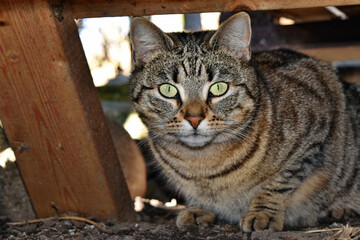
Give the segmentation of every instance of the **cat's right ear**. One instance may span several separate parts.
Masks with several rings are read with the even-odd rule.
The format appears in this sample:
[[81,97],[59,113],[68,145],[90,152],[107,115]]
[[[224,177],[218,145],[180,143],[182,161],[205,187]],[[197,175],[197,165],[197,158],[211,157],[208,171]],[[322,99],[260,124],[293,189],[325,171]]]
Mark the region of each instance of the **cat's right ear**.
[[141,66],[145,64],[157,53],[161,51],[166,51],[171,50],[174,44],[173,40],[160,29],[152,23],[146,19],[140,17],[136,17],[131,20],[130,31],[130,37],[132,48],[132,55],[136,65]]

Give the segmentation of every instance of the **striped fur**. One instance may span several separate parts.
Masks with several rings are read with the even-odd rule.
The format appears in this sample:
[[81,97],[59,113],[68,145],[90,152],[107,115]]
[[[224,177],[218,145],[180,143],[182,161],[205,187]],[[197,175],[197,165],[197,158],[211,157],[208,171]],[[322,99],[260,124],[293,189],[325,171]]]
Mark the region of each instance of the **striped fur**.
[[[132,19],[131,36],[136,66],[131,78],[131,94],[135,109],[149,129],[151,149],[167,177],[187,199],[189,208],[179,215],[177,224],[181,226],[191,224],[208,224],[214,219],[212,214],[233,223],[239,222],[245,231],[268,229],[281,230],[284,225],[315,225],[319,218],[327,216],[328,212],[349,209],[360,212],[360,147],[360,96],[354,86],[343,86],[329,65],[301,54],[286,50],[250,54],[249,45],[251,34],[249,18],[245,13],[239,13],[223,24],[217,32],[173,33],[166,34],[143,18]],[[159,84],[170,83],[178,89],[178,96],[170,99],[159,94]],[[228,83],[229,89],[223,96],[215,97],[208,92],[212,84],[220,81]],[[195,130],[187,115],[201,116],[202,120]]]

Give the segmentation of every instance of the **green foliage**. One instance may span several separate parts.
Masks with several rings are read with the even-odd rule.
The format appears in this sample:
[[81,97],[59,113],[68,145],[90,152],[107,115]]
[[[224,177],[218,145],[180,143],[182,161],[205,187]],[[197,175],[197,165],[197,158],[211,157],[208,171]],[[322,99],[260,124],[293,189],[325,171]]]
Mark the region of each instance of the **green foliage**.
[[128,102],[130,101],[129,90],[129,85],[127,84],[119,86],[109,86],[97,87],[97,90],[101,100],[112,101],[117,101]]

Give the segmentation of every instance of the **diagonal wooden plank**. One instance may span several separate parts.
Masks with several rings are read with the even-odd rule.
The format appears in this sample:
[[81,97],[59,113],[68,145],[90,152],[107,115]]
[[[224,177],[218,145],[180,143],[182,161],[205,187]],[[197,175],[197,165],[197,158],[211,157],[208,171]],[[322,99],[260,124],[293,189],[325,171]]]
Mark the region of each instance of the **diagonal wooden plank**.
[[84,215],[102,218],[117,218],[121,220],[134,220],[134,214],[130,198],[110,135],[106,125],[100,102],[93,84],[70,8],[65,6],[64,11],[59,11],[56,18],[52,10],[53,2],[44,0],[2,0],[0,10],[0,100],[0,116],[11,145],[13,146],[19,167],[33,205],[38,217],[46,217],[56,214],[55,207],[60,213],[70,211]]
[[121,0],[114,1],[104,0],[94,0],[90,1],[86,0],[71,0],[71,7],[76,18],[115,16],[137,16],[159,14],[184,13],[215,12],[229,12],[245,10],[266,10],[283,9],[304,8],[329,6],[355,5],[360,4],[360,0],[285,0],[278,0],[274,1],[264,0],[206,0],[186,0],[182,1],[178,0]]

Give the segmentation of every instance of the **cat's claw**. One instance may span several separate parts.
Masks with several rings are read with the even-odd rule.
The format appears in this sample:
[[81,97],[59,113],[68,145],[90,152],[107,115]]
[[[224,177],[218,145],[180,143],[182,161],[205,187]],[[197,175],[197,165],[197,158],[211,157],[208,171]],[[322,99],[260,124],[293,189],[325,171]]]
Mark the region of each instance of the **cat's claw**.
[[190,208],[184,210],[180,212],[177,218],[176,225],[179,227],[181,227],[193,225],[200,225],[207,226],[215,221],[215,214],[212,212],[198,208]]
[[241,228],[246,232],[250,232],[254,230],[257,231],[268,229],[271,231],[280,231],[283,229],[284,223],[284,214],[276,214],[276,215],[263,211],[259,212],[249,212],[242,217],[240,224]]

